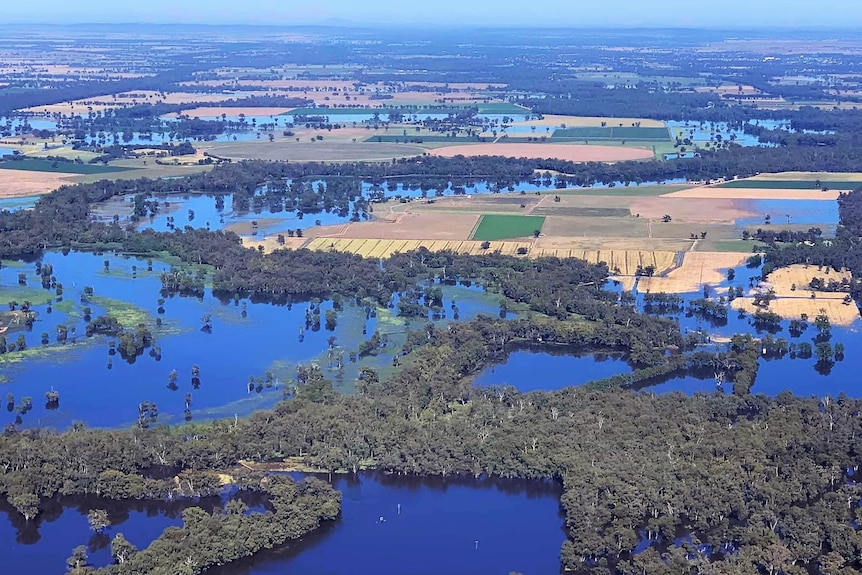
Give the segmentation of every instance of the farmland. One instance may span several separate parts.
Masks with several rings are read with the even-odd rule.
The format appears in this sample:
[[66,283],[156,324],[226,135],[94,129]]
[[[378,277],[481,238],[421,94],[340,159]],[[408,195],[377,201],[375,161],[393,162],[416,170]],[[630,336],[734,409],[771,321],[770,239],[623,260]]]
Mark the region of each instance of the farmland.
[[670,134],[666,128],[656,127],[638,127],[628,126],[600,127],[574,127],[554,130],[553,139],[558,140],[562,139],[579,140],[617,140],[640,141],[665,141],[670,140]]
[[472,239],[480,241],[501,240],[514,238],[529,237],[534,235],[538,236],[546,218],[539,216],[501,215],[483,215],[472,235]]

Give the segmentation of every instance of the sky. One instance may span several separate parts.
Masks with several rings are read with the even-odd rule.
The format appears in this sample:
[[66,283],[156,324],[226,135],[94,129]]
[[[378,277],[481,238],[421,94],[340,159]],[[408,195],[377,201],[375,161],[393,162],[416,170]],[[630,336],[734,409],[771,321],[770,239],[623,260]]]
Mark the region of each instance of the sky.
[[168,23],[289,25],[331,22],[365,24],[369,23],[492,26],[641,26],[645,27],[678,26],[728,28],[739,27],[845,27],[862,24],[862,0],[709,0],[705,2],[686,0],[438,0],[424,2],[413,0],[42,0],[23,2],[3,0],[2,23]]

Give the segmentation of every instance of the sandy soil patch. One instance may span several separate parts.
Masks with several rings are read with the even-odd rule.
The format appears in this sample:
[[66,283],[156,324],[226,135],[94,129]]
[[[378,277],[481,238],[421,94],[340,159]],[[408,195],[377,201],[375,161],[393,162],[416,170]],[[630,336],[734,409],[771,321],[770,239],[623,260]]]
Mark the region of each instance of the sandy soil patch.
[[628,127],[635,123],[640,122],[640,127],[666,127],[665,123],[661,121],[648,119],[630,118],[590,117],[569,116],[561,115],[545,115],[542,120],[519,121],[514,123],[515,126],[532,126],[530,125],[559,127],[563,125],[567,127],[601,127],[604,121],[608,127],[617,127],[621,125]]
[[536,158],[541,159],[554,158],[562,160],[577,162],[612,162],[654,158],[653,151],[639,148],[592,145],[538,144],[476,144],[450,146],[431,150],[431,154],[447,157],[462,155],[469,157],[480,156],[496,156]]
[[648,291],[653,292],[678,293],[699,292],[704,284],[715,285],[726,279],[726,269],[743,264],[749,255],[736,253],[710,252],[685,252],[681,266],[671,271],[665,277],[642,277],[639,282],[638,289],[642,293]]
[[665,215],[670,215],[675,222],[703,223],[728,223],[732,224],[738,219],[757,215],[744,209],[741,202],[725,199],[687,198],[683,197],[656,197],[652,198],[638,198],[631,202],[629,208],[633,214],[640,214],[640,218],[661,219]]
[[467,240],[477,224],[480,216],[476,214],[428,213],[402,213],[394,221],[378,220],[367,222],[353,222],[345,226],[328,226],[328,230],[321,228],[316,229],[314,235],[320,237],[336,237],[354,239],[362,238],[375,239],[411,239],[434,240]]
[[244,247],[248,248],[259,249],[263,247],[265,254],[277,249],[300,249],[311,239],[307,238],[290,238],[285,235],[284,244],[278,242],[277,234],[271,234],[264,238],[244,236],[241,238]]
[[816,190],[781,189],[761,189],[725,188],[702,186],[665,194],[661,197],[669,198],[731,199],[748,200],[766,200],[770,199],[787,200],[816,200],[833,201],[837,199],[841,193],[837,190],[822,191]]
[[[844,304],[841,299],[824,299],[820,298],[812,299],[804,297],[782,298],[772,301],[768,309],[786,319],[799,319],[802,314],[806,314],[811,322],[820,312],[825,312],[833,325],[850,326],[860,318],[859,312],[854,304]],[[735,309],[743,309],[747,312],[753,314],[758,310],[753,304],[753,299],[748,297],[734,299],[731,305]]]
[[24,197],[49,193],[62,185],[74,183],[74,178],[78,178],[77,174],[46,172],[40,172],[6,169],[0,169],[0,198]]

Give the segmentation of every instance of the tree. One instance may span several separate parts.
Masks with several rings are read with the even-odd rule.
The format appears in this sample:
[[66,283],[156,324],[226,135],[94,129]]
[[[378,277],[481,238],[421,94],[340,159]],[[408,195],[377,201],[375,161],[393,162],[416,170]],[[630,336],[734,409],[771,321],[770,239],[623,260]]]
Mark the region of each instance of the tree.
[[87,519],[90,529],[96,533],[101,533],[112,524],[106,510],[97,509],[95,510],[90,510],[87,515]]
[[71,556],[67,560],[68,573],[75,575],[91,572],[92,570],[88,568],[88,558],[87,551],[85,546],[78,546],[73,551]]
[[672,221],[672,217],[668,214],[665,214],[662,218],[662,222],[664,223],[668,223]]
[[136,547],[123,536],[122,533],[118,533],[111,542],[111,554],[116,564],[123,564],[130,560],[138,551]]

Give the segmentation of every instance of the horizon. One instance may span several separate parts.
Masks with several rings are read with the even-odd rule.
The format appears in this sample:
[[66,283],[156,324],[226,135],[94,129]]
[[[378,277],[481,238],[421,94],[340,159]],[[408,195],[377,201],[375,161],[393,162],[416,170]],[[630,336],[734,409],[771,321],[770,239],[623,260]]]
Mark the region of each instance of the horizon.
[[760,29],[819,29],[851,30],[854,26],[847,22],[862,21],[862,4],[841,0],[822,0],[814,10],[809,0],[725,0],[721,4],[692,7],[688,0],[665,0],[647,5],[635,0],[607,0],[600,6],[562,3],[550,0],[539,0],[527,6],[510,2],[440,0],[432,5],[409,6],[393,0],[374,0],[358,5],[347,0],[322,0],[313,3],[302,1],[248,0],[240,6],[233,2],[214,0],[186,0],[181,6],[170,0],[151,0],[145,5],[110,3],[100,0],[80,0],[72,5],[64,0],[37,0],[36,5],[12,5],[4,8],[4,25],[171,25],[297,27],[301,26],[364,27],[418,26],[423,27],[558,29],[585,27],[597,29],[630,28],[659,29],[755,30]]

